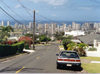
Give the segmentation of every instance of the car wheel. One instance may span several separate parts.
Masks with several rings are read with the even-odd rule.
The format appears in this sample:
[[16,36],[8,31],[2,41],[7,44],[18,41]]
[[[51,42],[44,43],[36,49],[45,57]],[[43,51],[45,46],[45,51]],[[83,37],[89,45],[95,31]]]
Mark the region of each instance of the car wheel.
[[61,69],[61,67],[57,62],[57,67],[56,65],[57,69]]

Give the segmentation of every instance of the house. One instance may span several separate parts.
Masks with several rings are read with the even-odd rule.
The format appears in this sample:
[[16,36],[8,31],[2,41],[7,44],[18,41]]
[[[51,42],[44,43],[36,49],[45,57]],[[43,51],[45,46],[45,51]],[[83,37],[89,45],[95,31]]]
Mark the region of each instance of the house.
[[[84,43],[89,45],[89,46],[86,50],[86,52],[87,56],[96,57],[100,57],[100,34],[98,34],[92,33],[94,34],[90,34],[80,37],[78,37],[79,40]],[[88,51],[89,48],[92,48],[93,47],[97,49],[97,51]]]
[[94,41],[95,39],[99,39],[100,38],[100,34],[99,34],[91,33],[93,34],[88,34],[83,36],[77,37],[81,42],[89,45],[92,46],[94,45]]
[[9,40],[12,41],[18,41],[19,38],[17,37],[9,37],[8,40],[9,42]]
[[73,39],[70,41],[77,43],[81,43],[81,41],[77,39]]
[[76,31],[65,32],[65,36],[68,35],[77,36],[81,36],[85,35],[85,32],[80,30],[76,30]]
[[94,48],[96,48],[99,53],[100,51],[100,38],[96,38],[94,41]]

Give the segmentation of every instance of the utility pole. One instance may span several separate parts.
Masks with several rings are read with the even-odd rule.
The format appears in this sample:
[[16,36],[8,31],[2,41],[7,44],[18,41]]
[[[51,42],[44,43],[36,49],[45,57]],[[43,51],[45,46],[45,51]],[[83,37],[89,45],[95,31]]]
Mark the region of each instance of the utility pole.
[[33,50],[35,50],[35,9],[33,12]]

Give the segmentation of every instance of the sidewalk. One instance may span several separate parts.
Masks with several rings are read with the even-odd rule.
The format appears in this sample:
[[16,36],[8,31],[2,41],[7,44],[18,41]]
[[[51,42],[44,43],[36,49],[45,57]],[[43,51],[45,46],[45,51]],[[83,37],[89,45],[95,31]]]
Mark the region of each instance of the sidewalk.
[[32,53],[36,51],[34,50],[24,49],[23,51],[28,53]]

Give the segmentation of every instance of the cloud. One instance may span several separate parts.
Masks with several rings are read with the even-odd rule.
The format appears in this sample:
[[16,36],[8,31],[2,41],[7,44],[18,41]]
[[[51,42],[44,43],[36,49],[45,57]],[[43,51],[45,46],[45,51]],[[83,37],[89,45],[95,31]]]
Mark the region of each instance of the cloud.
[[52,16],[54,17],[58,15],[54,14]]
[[21,6],[22,5],[18,4],[14,7],[16,8],[20,8]]
[[78,9],[87,10],[91,10],[93,8],[91,7],[78,7]]
[[68,0],[29,0],[35,3],[44,2],[50,5],[57,6],[65,4],[65,2],[68,2]]

